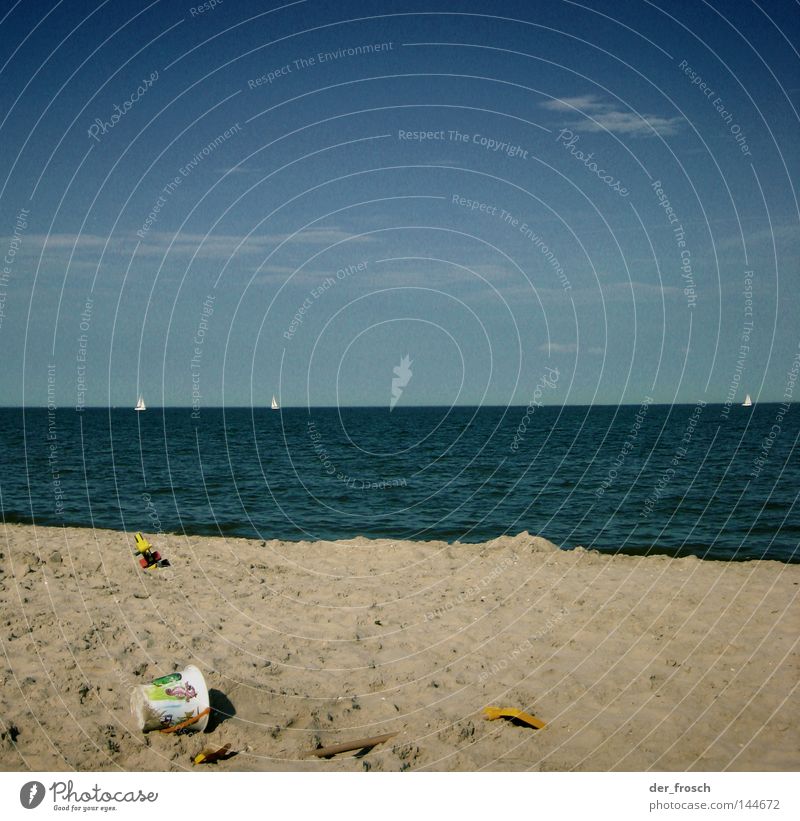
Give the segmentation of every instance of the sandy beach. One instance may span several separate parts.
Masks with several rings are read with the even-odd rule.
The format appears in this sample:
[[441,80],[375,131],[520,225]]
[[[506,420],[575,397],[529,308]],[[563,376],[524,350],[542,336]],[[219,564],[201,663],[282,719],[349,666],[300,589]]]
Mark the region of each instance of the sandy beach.
[[[583,550],[565,551],[526,533],[478,545],[355,540],[344,542],[295,543],[162,535],[148,537],[173,566],[144,572],[133,554],[133,534],[100,530],[4,525],[2,540],[2,687],[0,691],[1,770],[186,770],[202,746],[230,744],[238,754],[205,770],[313,770],[317,771],[480,770],[797,770],[800,766],[799,566],[767,561],[724,563],[688,558],[609,556]],[[207,733],[179,736],[137,732],[129,710],[131,688],[191,663],[204,672],[215,710]],[[397,735],[360,758],[349,754],[321,761],[309,755],[314,747],[392,732]],[[485,705],[523,708],[547,723],[542,730],[482,718]]]

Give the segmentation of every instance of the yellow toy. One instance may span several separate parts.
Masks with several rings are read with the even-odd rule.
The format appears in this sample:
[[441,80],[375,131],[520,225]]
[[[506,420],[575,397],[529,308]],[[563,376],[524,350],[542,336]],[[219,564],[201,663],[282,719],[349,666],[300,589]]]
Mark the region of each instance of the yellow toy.
[[205,763],[214,763],[220,760],[225,760],[237,753],[230,753],[231,744],[227,742],[223,747],[216,749],[209,747],[205,748],[192,759],[194,765]]
[[152,545],[144,538],[140,531],[135,534],[136,549],[138,554],[140,554],[140,565],[145,569],[153,569],[159,567],[170,567],[169,560],[162,559],[159,552],[152,549]]
[[502,717],[513,721],[520,722],[536,729],[541,729],[545,727],[545,722],[523,711],[516,708],[500,708],[491,706],[483,708],[483,712],[488,720],[495,720]]

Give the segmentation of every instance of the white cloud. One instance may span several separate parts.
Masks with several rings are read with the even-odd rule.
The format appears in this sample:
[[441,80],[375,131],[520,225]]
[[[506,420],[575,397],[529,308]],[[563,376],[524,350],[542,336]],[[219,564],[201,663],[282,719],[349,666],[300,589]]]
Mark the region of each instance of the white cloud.
[[541,104],[547,110],[584,116],[580,119],[567,123],[567,127],[575,131],[590,132],[608,132],[630,136],[669,136],[678,132],[682,120],[681,116],[669,118],[654,114],[638,113],[621,107],[614,103],[603,100],[593,94],[549,100]]
[[663,297],[675,296],[682,294],[682,288],[678,286],[661,285],[653,283],[646,283],[634,281],[622,281],[605,284],[602,287],[604,296],[607,301],[622,301],[631,298],[631,294],[636,299],[641,301],[648,300],[659,300]]
[[240,235],[224,234],[180,233],[176,236],[171,233],[152,230],[140,239],[134,232],[128,235],[116,234],[110,237],[86,233],[80,235],[68,233],[36,234],[23,235],[19,253],[39,254],[46,242],[46,256],[66,257],[74,251],[76,261],[82,252],[91,251],[95,260],[104,247],[108,253],[131,252],[137,242],[141,243],[137,255],[150,256],[163,256],[169,250],[170,255],[191,256],[197,251],[198,258],[226,258],[236,253],[263,256],[287,240],[287,247],[330,246],[340,242],[364,243],[369,241],[370,237],[358,237],[345,230],[334,228],[311,228],[295,235],[283,234],[250,235],[246,238]]
[[599,286],[595,284],[585,287],[575,287],[568,292],[559,287],[535,287],[535,291],[527,284],[515,284],[499,287],[501,294],[508,299],[532,299],[538,296],[545,304],[549,301],[572,302],[577,306],[609,304],[630,302],[632,298],[638,303],[659,301],[679,297],[682,293],[682,287],[632,281],[602,281]]
[[564,343],[552,342],[550,343],[544,343],[538,347],[538,351],[550,354],[555,353],[577,353],[581,350],[585,353],[594,354],[601,354],[605,351],[602,347],[594,346],[579,348],[578,343]]
[[175,235],[164,232],[153,232],[145,237],[138,253],[163,254],[170,248],[170,253],[179,254],[193,254],[196,249],[199,257],[227,257],[235,253],[264,255],[285,241],[289,247],[304,246],[329,246],[341,242],[368,242],[368,237],[357,237],[347,231],[334,228],[312,228],[296,234],[271,234],[263,235],[253,234],[247,237],[238,235],[186,233]]
[[573,111],[576,109],[580,111],[588,111],[595,110],[602,105],[595,95],[585,95],[583,96],[557,98],[543,102],[541,106],[549,110],[558,111]]
[[260,169],[243,166],[232,166],[230,167],[217,168],[216,172],[223,175],[231,175],[246,174],[259,173]]
[[90,234],[53,233],[49,234],[22,234],[22,250],[27,246],[29,250],[35,248],[37,253],[41,252],[41,248],[46,242],[48,251],[65,249],[69,251],[76,245],[76,250],[88,248],[102,248],[106,241],[105,237]]
[[797,246],[800,235],[797,224],[777,224],[770,228],[748,231],[744,235],[733,233],[718,239],[715,244],[716,251],[725,250],[734,250],[740,253],[744,242],[748,248],[755,245],[765,245],[769,252],[774,242],[779,254],[788,252]]

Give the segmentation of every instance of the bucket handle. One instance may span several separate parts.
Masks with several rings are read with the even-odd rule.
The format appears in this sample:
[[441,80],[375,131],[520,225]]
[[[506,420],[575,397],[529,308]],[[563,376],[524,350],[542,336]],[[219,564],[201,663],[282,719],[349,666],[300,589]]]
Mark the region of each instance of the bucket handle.
[[159,732],[166,734],[177,732],[199,721],[201,718],[210,713],[211,709],[209,706],[196,715],[174,726],[160,729]]

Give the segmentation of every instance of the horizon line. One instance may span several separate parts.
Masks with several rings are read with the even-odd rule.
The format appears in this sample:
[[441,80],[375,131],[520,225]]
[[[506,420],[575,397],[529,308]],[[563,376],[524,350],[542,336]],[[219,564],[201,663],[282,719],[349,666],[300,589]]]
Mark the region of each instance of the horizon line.
[[[185,410],[191,412],[201,412],[205,410],[254,410],[275,411],[266,402],[262,405],[208,405],[198,409],[190,405],[150,405],[146,410]],[[395,406],[391,411],[398,410],[458,408],[527,408],[530,403],[506,404],[467,404],[447,405],[443,404]],[[281,405],[278,410],[366,409],[385,410],[389,408],[388,404],[374,405],[357,405]],[[611,403],[610,402],[537,405],[540,409],[551,408],[620,407],[640,407],[642,402],[633,402]],[[79,413],[89,410],[125,410],[136,411],[132,405],[86,405],[80,408],[70,406],[56,406],[55,410],[70,410]],[[800,400],[793,400],[787,403],[780,400],[761,400],[749,406],[744,406],[740,403],[734,403],[706,401],[707,406],[753,407],[760,405],[785,404],[800,404]],[[48,404],[24,405],[0,404],[1,409],[47,410]],[[649,405],[661,407],[684,406],[695,406],[698,400],[675,402],[650,402]]]

